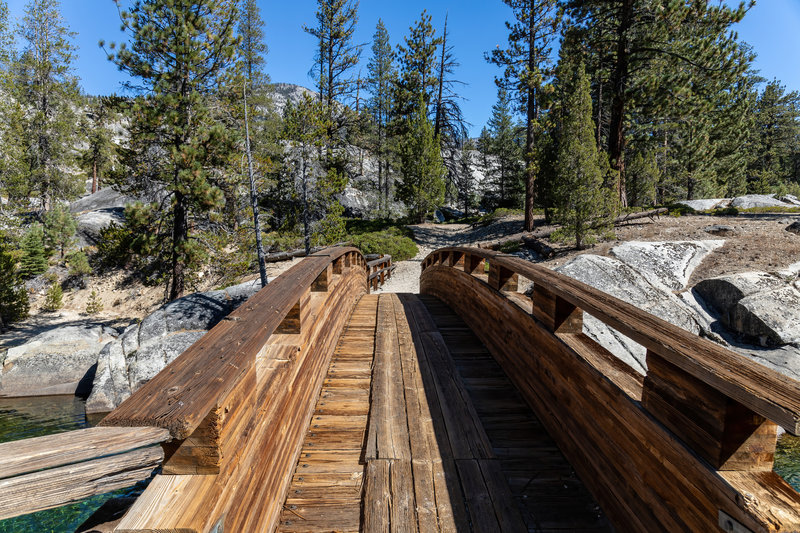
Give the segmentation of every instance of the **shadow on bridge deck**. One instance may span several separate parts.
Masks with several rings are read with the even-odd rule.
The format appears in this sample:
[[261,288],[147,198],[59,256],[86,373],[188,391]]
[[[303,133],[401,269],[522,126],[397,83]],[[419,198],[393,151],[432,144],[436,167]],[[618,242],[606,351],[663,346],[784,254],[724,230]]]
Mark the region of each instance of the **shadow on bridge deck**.
[[609,531],[605,517],[548,434],[480,341],[448,307],[433,297],[387,294],[365,296],[359,301],[336,347],[287,495],[277,531],[285,532],[340,531],[584,531]]

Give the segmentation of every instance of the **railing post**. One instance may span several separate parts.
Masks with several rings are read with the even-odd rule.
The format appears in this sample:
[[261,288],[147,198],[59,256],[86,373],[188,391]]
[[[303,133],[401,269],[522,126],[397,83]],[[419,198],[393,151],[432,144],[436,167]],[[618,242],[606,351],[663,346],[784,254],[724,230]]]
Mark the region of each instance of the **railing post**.
[[330,263],[324,271],[320,273],[311,286],[311,292],[327,292],[331,283],[333,271],[333,267]]
[[583,326],[583,313],[580,309],[548,290],[539,283],[533,283],[532,305],[533,316],[545,325],[548,330],[557,333],[581,333]]
[[649,349],[647,355],[647,373],[644,384],[642,403],[649,412],[717,470],[752,471],[772,471],[777,439],[777,424],[773,423],[674,365]]
[[496,261],[490,261],[489,268],[489,285],[496,290],[507,292],[514,292],[518,290],[518,274],[502,266],[498,265]]
[[302,297],[298,300],[276,329],[274,333],[283,334],[302,334],[302,319],[305,313],[305,310],[308,305],[310,296],[310,290],[306,290]]
[[465,255],[463,264],[464,272],[468,274],[474,274],[477,269],[479,274],[482,274],[484,270],[485,261],[482,257],[474,255],[468,254]]

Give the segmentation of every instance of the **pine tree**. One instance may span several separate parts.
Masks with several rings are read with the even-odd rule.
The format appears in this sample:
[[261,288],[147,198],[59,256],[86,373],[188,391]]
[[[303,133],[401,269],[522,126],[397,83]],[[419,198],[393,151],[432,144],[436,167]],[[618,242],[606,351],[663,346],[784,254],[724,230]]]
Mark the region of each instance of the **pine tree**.
[[0,273],[0,327],[23,319],[28,316],[29,304],[27,292],[21,280],[20,273],[16,266],[16,261],[5,236],[0,236]]
[[754,136],[751,148],[754,158],[748,170],[748,191],[755,193],[777,192],[780,184],[790,180],[796,181],[795,169],[798,150],[798,137],[800,133],[800,94],[795,91],[786,93],[786,88],[774,79],[765,85],[757,100],[753,115],[755,121]]
[[20,260],[20,275],[24,278],[31,278],[46,271],[48,267],[48,258],[45,251],[44,244],[44,234],[42,228],[39,224],[34,224],[24,234],[20,244],[22,253]]
[[402,135],[407,132],[401,128],[409,125],[411,119],[418,111],[418,102],[421,97],[424,104],[425,114],[429,117],[432,104],[435,100],[435,95],[438,84],[436,76],[436,58],[437,48],[441,43],[441,39],[437,37],[429,15],[424,9],[418,20],[409,30],[409,35],[404,39],[405,45],[397,45],[397,55],[400,71],[395,88],[394,102],[395,106],[393,114],[396,121],[396,134]]
[[95,289],[93,289],[90,294],[85,310],[86,314],[91,315],[95,315],[103,311],[103,305]]
[[213,115],[209,100],[228,82],[236,50],[235,25],[238,17],[236,0],[136,0],[127,11],[122,12],[123,27],[130,33],[132,45],[121,44],[117,53],[109,56],[123,71],[138,79],[145,93],[136,100],[131,113],[131,137],[128,164],[133,177],[132,188],[140,194],[154,184],[161,189],[159,201],[144,205],[140,204],[128,210],[129,220],[138,230],[134,245],[136,252],[153,258],[159,269],[170,281],[169,299],[173,300],[183,295],[191,275],[203,258],[203,248],[193,236],[193,219],[210,213],[223,205],[222,192],[211,182],[212,170],[225,164],[233,147],[232,135]]
[[78,119],[75,112],[78,102],[78,81],[72,70],[76,48],[71,41],[75,34],[68,29],[62,17],[59,0],[30,0],[25,9],[25,13],[17,32],[24,42],[24,51],[14,67],[15,77],[13,96],[30,112],[24,114],[23,128],[28,191],[27,196],[38,196],[41,200],[41,210],[48,210],[55,201],[72,198],[82,191],[82,183],[64,169],[70,165],[77,132]]
[[582,62],[575,68],[573,63],[564,61],[559,67],[558,83],[564,96],[560,103],[562,119],[557,131],[558,143],[555,167],[556,173],[553,192],[556,208],[555,219],[574,235],[577,248],[581,249],[588,234],[602,224],[603,214],[607,213],[606,195],[603,186],[603,175],[596,145],[589,81]]
[[497,80],[498,84],[514,96],[525,116],[526,142],[523,154],[525,163],[525,214],[524,229],[530,232],[533,228],[533,211],[535,203],[536,180],[538,172],[537,151],[537,136],[540,130],[540,115],[542,110],[543,86],[551,74],[549,57],[551,44],[556,37],[561,17],[557,0],[503,0],[512,10],[515,21],[506,23],[509,32],[508,41],[509,45],[507,49],[496,48],[486,59],[504,69],[503,77]]
[[400,142],[400,151],[402,180],[398,188],[398,197],[408,206],[410,217],[417,222],[424,222],[426,215],[444,201],[445,186],[444,179],[445,172],[438,140],[433,134],[433,127],[427,116],[425,103],[420,95],[417,106],[417,110],[411,118],[406,135]]
[[362,47],[352,42],[358,18],[357,11],[359,2],[351,0],[317,0],[316,27],[304,26],[304,30],[317,39],[318,47],[312,72],[316,73],[318,94],[327,114],[327,119],[333,126],[340,126],[339,121],[342,117],[335,105],[350,97],[355,90],[355,80],[351,73],[352,69],[358,64]]
[[467,134],[465,123],[459,102],[460,98],[456,92],[455,87],[464,83],[452,78],[456,68],[460,65],[453,54],[453,47],[448,40],[447,16],[446,16],[441,39],[437,72],[437,82],[436,97],[433,103],[434,111],[434,135],[442,141],[443,147],[448,146],[454,149]]
[[44,218],[44,241],[46,246],[51,250],[58,250],[60,254],[60,258],[63,259],[67,248],[71,246],[75,241],[75,235],[77,227],[77,222],[67,206],[61,203],[56,203],[46,214]]
[[[606,31],[594,34],[604,42],[591,43],[591,47],[610,51],[608,68],[610,72],[610,110],[608,144],[608,152],[617,180],[615,187],[620,208],[628,205],[625,187],[625,156],[629,133],[627,125],[638,101],[644,94],[652,108],[646,113],[650,116],[661,116],[658,107],[679,103],[684,92],[693,88],[693,79],[700,70],[710,79],[715,75],[725,77],[735,73],[739,74],[746,65],[739,61],[736,38],[728,33],[730,25],[741,20],[747,10],[755,4],[752,0],[745,7],[744,2],[735,8],[704,2],[654,2],[647,0],[570,0],[568,4],[572,18],[584,28],[602,27]],[[669,94],[671,98],[657,98],[660,91]],[[692,139],[702,137],[696,126]],[[690,175],[697,173],[690,169]]]
[[103,180],[107,173],[111,171],[116,161],[118,145],[113,141],[113,134],[111,127],[114,121],[120,119],[116,110],[121,100],[115,97],[98,97],[91,100],[84,122],[85,139],[88,145],[87,149],[83,154],[81,160],[82,165],[92,178],[91,193],[95,193],[101,188]]
[[63,291],[57,275],[53,274],[47,276],[51,284],[46,294],[44,303],[42,307],[43,310],[53,312],[63,307]]
[[322,104],[318,101],[314,101],[308,94],[304,94],[298,105],[288,104],[284,112],[285,138],[293,143],[289,173],[294,184],[293,190],[299,191],[304,239],[306,254],[311,253],[313,225],[327,210],[328,206],[319,204],[325,201],[322,194],[318,194],[317,188],[322,178],[321,173],[320,150],[325,141],[325,133],[329,127]]
[[510,106],[510,100],[506,89],[498,88],[498,100],[492,108],[492,114],[488,123],[488,133],[491,139],[488,145],[488,153],[493,157],[491,169],[487,169],[487,176],[492,187],[496,200],[496,205],[500,207],[517,207],[522,204],[522,195],[524,191],[523,180],[523,148],[520,136],[521,128],[514,122]]
[[368,106],[377,129],[373,150],[376,156],[378,165],[377,171],[379,198],[379,207],[385,216],[388,215],[391,186],[390,182],[389,143],[387,131],[389,125],[392,107],[392,89],[397,79],[397,74],[394,64],[394,53],[391,46],[388,33],[382,20],[379,19],[373,39],[372,56],[368,64],[368,76],[365,84],[371,95]]

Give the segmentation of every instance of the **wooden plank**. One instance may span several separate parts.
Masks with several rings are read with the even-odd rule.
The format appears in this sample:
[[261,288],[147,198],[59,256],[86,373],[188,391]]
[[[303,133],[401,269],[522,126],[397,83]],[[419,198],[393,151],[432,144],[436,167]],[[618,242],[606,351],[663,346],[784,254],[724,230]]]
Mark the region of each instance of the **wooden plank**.
[[[186,501],[183,506],[176,504],[162,512],[156,509],[134,522],[145,531],[193,527],[198,524],[200,530],[205,531],[222,519],[226,531],[242,531],[271,530],[279,520],[286,494],[314,408],[314,400],[319,396],[323,380],[339,336],[357,299],[367,290],[364,271],[352,267],[335,279],[329,291],[310,298],[310,308],[307,315],[309,327],[304,329],[300,350],[295,353],[292,346],[272,350],[258,347],[258,358],[267,357],[256,365],[255,411],[241,430],[237,430],[236,460],[223,464],[217,476],[183,476],[191,479],[183,487],[185,492],[193,494],[196,501]],[[268,358],[287,353],[288,358],[276,365]],[[208,487],[205,477],[214,477],[214,482]],[[278,340],[285,341],[287,336],[278,336]],[[201,516],[197,516],[197,508],[202,509]]]
[[[217,476],[209,475],[158,475],[151,482],[143,494],[138,497],[131,508],[124,516],[115,529],[115,533],[134,533],[158,531],[182,533],[204,533],[208,514],[207,499],[210,495],[214,496],[219,494],[221,488],[216,482]],[[157,529],[152,526],[154,517],[158,518],[159,525]]]
[[368,533],[382,532],[387,533],[391,532],[390,487],[390,461],[374,459],[367,461],[366,467],[364,495],[364,507],[363,532]]
[[473,530],[479,532],[501,532],[501,526],[497,518],[488,489],[485,483],[477,460],[471,459],[463,459],[456,462],[468,509]]
[[396,296],[392,294],[384,294],[379,297],[372,386],[370,413],[370,423],[364,460],[379,459],[402,459],[407,461],[411,459],[405,406],[396,318],[393,300]]
[[643,405],[676,435],[686,442],[715,468],[723,470],[749,470],[772,471],[777,438],[777,426],[655,354],[647,352],[648,373],[644,383]]
[[160,446],[151,446],[106,457],[21,475],[0,480],[0,520],[61,506],[93,496],[132,486],[138,482],[150,477],[154,469],[159,466],[164,457]]
[[86,461],[107,456],[115,455],[160,443],[169,440],[169,432],[161,428],[112,428],[96,427],[40,437],[8,442],[0,444],[0,479],[10,478],[18,475]]
[[[701,338],[592,287],[541,266],[497,253],[469,248],[446,248],[444,251],[459,251],[488,259],[540,285],[559,297],[590,314],[689,373],[766,418],[775,422],[791,433],[800,434],[800,384],[792,379],[705,339]],[[443,267],[430,267],[423,271],[423,279],[429,270]]]

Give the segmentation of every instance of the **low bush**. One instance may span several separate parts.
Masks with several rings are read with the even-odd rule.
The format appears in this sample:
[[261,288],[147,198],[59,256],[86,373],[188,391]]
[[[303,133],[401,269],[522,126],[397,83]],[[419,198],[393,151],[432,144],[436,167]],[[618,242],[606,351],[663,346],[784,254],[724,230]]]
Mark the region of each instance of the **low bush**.
[[69,276],[76,277],[87,275],[91,273],[91,269],[86,254],[82,251],[74,251],[66,255],[66,260],[68,268]]
[[63,306],[63,292],[58,278],[54,273],[47,277],[51,284],[46,294],[44,303],[42,307],[45,311],[56,311]]
[[134,236],[130,229],[123,225],[118,225],[113,222],[100,231],[100,236],[97,248],[97,257],[102,265],[109,268],[122,268],[130,266],[133,256],[131,249],[134,238]]
[[682,204],[672,204],[665,206],[668,210],[668,214],[671,216],[677,217],[696,214],[696,210],[686,205]]
[[349,238],[352,245],[360,249],[363,254],[387,254],[391,255],[393,261],[401,261],[410,259],[418,254],[418,249],[416,243],[411,239],[403,234],[403,231],[396,227],[392,227],[382,231],[352,235]]
[[739,216],[739,210],[735,207],[725,207],[727,208],[717,209],[712,212],[714,216]]

